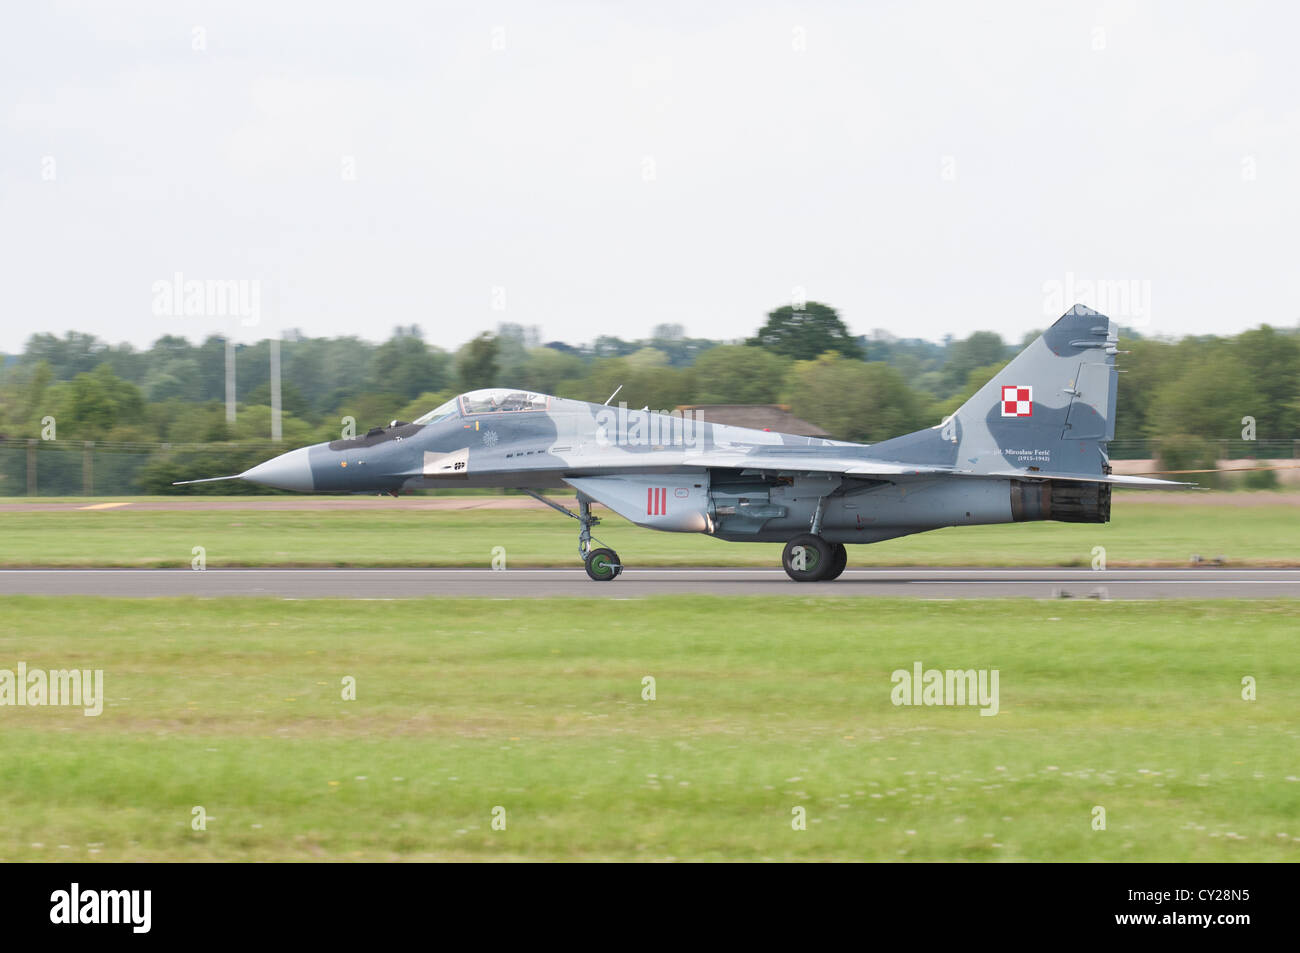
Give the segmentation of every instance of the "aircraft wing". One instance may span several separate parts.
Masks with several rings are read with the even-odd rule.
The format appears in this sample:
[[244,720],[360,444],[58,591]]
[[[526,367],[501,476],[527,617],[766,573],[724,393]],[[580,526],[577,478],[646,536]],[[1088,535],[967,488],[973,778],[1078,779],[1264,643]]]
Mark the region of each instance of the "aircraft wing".
[[694,455],[700,461],[694,465],[768,471],[821,472],[836,473],[854,476],[882,476],[943,474],[955,472],[953,467],[866,460],[856,457],[825,455],[814,452],[778,452],[760,450],[750,453],[711,452]]
[[569,471],[596,474],[603,471],[623,471],[653,468],[685,467],[718,468],[795,473],[821,472],[860,476],[887,476],[945,474],[954,472],[953,467],[863,460],[862,458],[818,453],[815,448],[801,449],[797,452],[764,449],[747,452],[715,451],[687,452],[658,451],[650,455],[632,455],[589,462],[577,460]]

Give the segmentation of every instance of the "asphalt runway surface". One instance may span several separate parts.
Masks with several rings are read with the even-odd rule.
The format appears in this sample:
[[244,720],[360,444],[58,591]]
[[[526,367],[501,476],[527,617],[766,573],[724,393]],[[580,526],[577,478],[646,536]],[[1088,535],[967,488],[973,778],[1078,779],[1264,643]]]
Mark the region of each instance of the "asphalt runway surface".
[[322,597],[391,599],[430,596],[506,598],[560,596],[632,598],[681,594],[888,597],[947,599],[1003,597],[1122,599],[1194,598],[1209,599],[1300,597],[1300,569],[1056,569],[894,568],[849,569],[835,582],[795,584],[779,569],[670,568],[629,568],[614,582],[595,583],[578,567],[547,569],[223,569],[40,569],[0,570],[0,594],[132,596],[256,596],[300,599]]

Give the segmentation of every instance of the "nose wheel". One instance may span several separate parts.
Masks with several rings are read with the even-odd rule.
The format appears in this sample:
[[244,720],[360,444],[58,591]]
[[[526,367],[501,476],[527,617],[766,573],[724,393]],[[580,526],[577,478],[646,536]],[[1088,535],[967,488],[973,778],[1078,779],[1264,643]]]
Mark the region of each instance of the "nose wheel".
[[620,574],[623,568],[616,552],[607,548],[599,548],[590,551],[585,559],[585,568],[589,577],[596,581],[611,581]]

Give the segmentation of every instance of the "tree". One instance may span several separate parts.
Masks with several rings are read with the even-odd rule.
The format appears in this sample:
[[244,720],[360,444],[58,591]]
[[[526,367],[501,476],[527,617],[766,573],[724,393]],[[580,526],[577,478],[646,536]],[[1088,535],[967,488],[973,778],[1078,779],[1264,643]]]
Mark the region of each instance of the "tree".
[[22,362],[33,364],[45,361],[50,365],[56,380],[67,381],[79,374],[91,372],[100,362],[106,345],[92,335],[80,332],[68,331],[62,339],[51,333],[36,333],[28,339]]
[[0,434],[13,435],[38,436],[40,429],[40,418],[49,411],[46,404],[53,380],[53,371],[47,362],[41,361],[33,365],[10,365],[0,369]]
[[946,395],[951,395],[965,385],[972,370],[994,364],[1002,366],[1013,354],[998,333],[987,331],[977,331],[964,340],[954,342],[950,345],[943,371],[943,384]]
[[286,384],[292,384],[306,400],[314,416],[319,417],[332,410],[347,397],[361,392],[370,386],[373,365],[370,359],[378,347],[357,337],[286,339],[281,346],[282,381]]
[[[235,424],[228,426],[231,439],[237,441],[264,441],[270,438],[272,410],[268,405],[241,405]],[[315,435],[314,428],[307,422],[300,420],[291,413],[284,412],[281,417],[282,437],[284,443],[290,446],[299,446],[312,442]]]
[[693,399],[696,404],[756,404],[773,403],[777,401],[790,362],[779,355],[759,347],[748,345],[722,345],[704,352],[694,364],[699,387]]
[[1147,433],[1147,417],[1158,390],[1178,373],[1180,362],[1176,344],[1152,339],[1132,341],[1121,338],[1120,347],[1129,352],[1118,357],[1115,365],[1123,372],[1118,375],[1118,382],[1115,435],[1118,446],[1113,445],[1112,455],[1125,452],[1124,443],[1135,441],[1144,441]]
[[428,346],[418,334],[398,329],[394,336],[379,347],[370,358],[369,389],[386,391],[397,394],[404,404],[423,392],[440,390],[448,383],[450,357],[440,349]]
[[596,360],[583,378],[568,382],[564,386],[566,397],[598,403],[606,401],[616,389],[622,386],[614,400],[613,404],[625,403],[632,409],[671,410],[683,404],[690,403],[694,390],[695,371],[691,368],[675,368],[654,362],[663,358],[661,354],[657,359],[652,353],[638,352],[641,360],[636,360],[636,355]]
[[456,357],[456,368],[462,392],[492,386],[497,376],[499,343],[496,337],[489,332],[484,332],[462,346]]
[[581,376],[585,366],[583,361],[576,351],[570,352],[563,351],[547,346],[530,350],[521,370],[517,385],[542,393],[570,396],[561,393],[564,382]]
[[496,358],[497,368],[492,381],[492,386],[519,387],[523,369],[528,359],[528,341],[537,339],[538,335],[536,328],[528,329],[521,325],[513,323],[502,323],[497,326],[496,339],[498,347]]
[[[202,344],[193,349],[193,356],[199,367],[199,382],[198,395],[200,400],[225,400],[225,340],[221,337],[213,335],[205,339]],[[238,383],[238,372],[236,378]]]
[[934,410],[934,415],[940,420],[954,413],[998,373],[1005,364],[1000,361],[968,371],[966,382],[962,389],[939,404]]
[[1160,386],[1155,393],[1146,418],[1146,436],[1162,441],[1172,437],[1186,435],[1214,441],[1236,440],[1240,438],[1242,416],[1256,414],[1260,408],[1259,396],[1249,371],[1241,361],[1231,354],[1221,355],[1217,352],[1182,363],[1177,376]]
[[91,372],[78,374],[72,381],[53,385],[50,390],[59,436],[80,439],[106,439],[115,430],[144,422],[144,401],[139,389],[134,385],[117,377],[108,364],[101,364]]
[[637,349],[638,345],[613,336],[603,335],[597,337],[591,346],[591,353],[598,358],[622,356],[630,353]]
[[665,367],[669,364],[667,355],[661,350],[653,347],[643,347],[625,357],[629,366],[635,368],[652,368]]
[[685,337],[685,328],[679,324],[661,324],[655,326],[649,340],[645,343],[665,354],[669,365],[676,367],[685,367],[693,365],[700,354],[715,346],[718,342],[706,339]]
[[150,401],[161,401],[176,398],[184,400],[195,400],[199,398],[200,378],[200,371],[198,362],[192,358],[184,357],[153,361],[142,382],[144,391]]
[[1232,343],[1232,350],[1247,370],[1253,385],[1255,399],[1249,413],[1256,418],[1258,439],[1294,437],[1300,428],[1300,415],[1296,415],[1294,402],[1300,393],[1300,345],[1294,336],[1281,333],[1266,324],[1258,328],[1242,332]]
[[828,351],[834,351],[850,358],[859,358],[863,356],[860,346],[832,307],[810,300],[802,309],[787,305],[770,312],[764,325],[746,344],[760,347],[794,360],[811,360]]
[[845,358],[838,353],[828,352],[814,360],[797,362],[787,376],[786,391],[793,414],[819,425],[839,439],[878,441],[918,429],[927,424],[925,403],[908,385],[899,371],[882,362],[866,363]]
[[347,397],[338,405],[333,414],[320,425],[327,432],[341,432],[342,418],[348,416],[354,418],[356,434],[361,434],[372,427],[385,425],[391,420],[396,419],[405,402],[402,397],[390,392],[365,392]]
[[[283,415],[292,415],[301,419],[307,419],[310,415],[310,409],[307,403],[293,383],[281,383],[281,409]],[[248,405],[271,406],[271,389],[269,381],[261,384],[246,396],[244,400]]]

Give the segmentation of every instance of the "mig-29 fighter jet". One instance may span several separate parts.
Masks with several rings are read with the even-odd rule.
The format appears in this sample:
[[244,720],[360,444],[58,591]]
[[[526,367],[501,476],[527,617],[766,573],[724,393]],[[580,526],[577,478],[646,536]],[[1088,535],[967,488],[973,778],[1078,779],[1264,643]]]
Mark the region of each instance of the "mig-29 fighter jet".
[[[1112,486],[1183,486],[1166,480],[1112,474],[1106,450],[1115,426],[1117,330],[1109,318],[1076,304],[951,416],[930,428],[869,445],[751,430],[695,420],[690,416],[600,405],[508,388],[465,392],[412,422],[395,421],[359,436],[292,450],[232,478],[290,490],[323,493],[392,493],[422,488],[485,487],[520,489],[579,522],[578,551],[592,580],[613,581],[623,569],[613,549],[593,545],[591,502],[598,502],[638,525],[664,531],[703,533],[728,541],[783,542],[783,569],[796,581],[834,580],[846,568],[848,543],[870,543],[943,527],[1043,520],[1088,523],[1108,522]],[[540,494],[549,488],[569,488],[576,492],[576,513]]]

